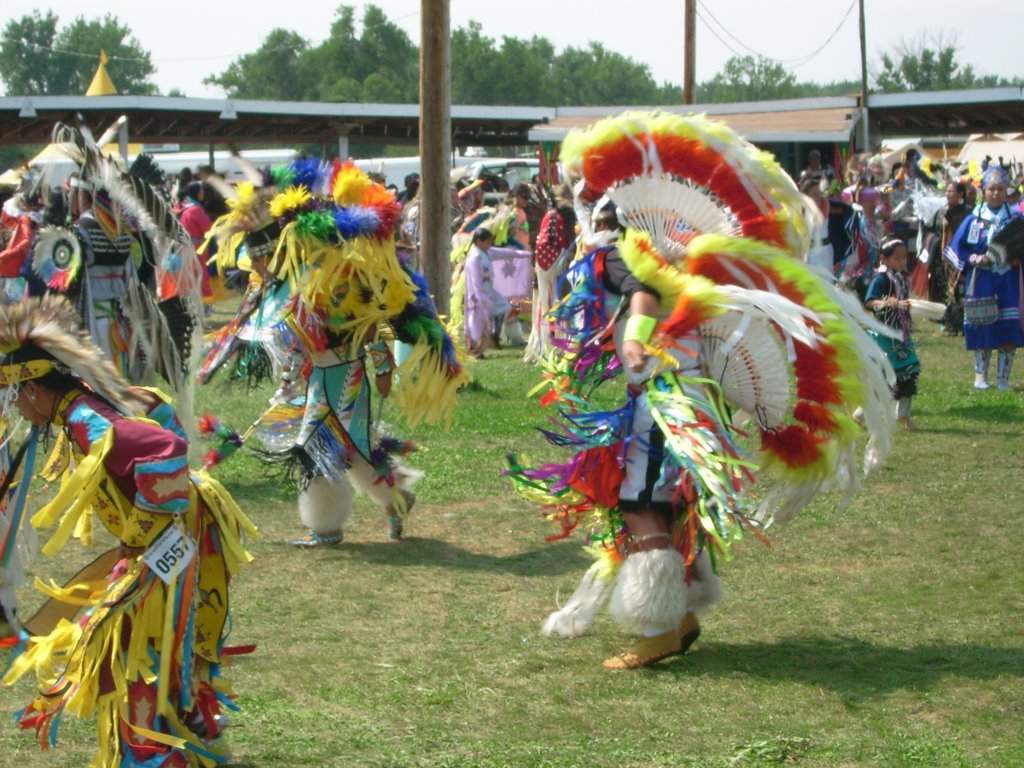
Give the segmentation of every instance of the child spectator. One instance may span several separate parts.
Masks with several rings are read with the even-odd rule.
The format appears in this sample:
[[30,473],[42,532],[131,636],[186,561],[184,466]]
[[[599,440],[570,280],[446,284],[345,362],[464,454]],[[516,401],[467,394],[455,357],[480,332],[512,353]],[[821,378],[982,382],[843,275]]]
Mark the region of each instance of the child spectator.
[[893,396],[897,403],[897,420],[908,430],[916,429],[911,417],[911,401],[917,390],[920,365],[911,336],[911,325],[909,291],[909,282],[906,274],[907,250],[903,240],[892,238],[883,243],[880,250],[881,265],[868,286],[864,304],[875,313],[879,321],[901,333],[901,339],[895,339],[887,336],[875,335],[876,341],[886,354],[896,373],[896,382],[892,389]]

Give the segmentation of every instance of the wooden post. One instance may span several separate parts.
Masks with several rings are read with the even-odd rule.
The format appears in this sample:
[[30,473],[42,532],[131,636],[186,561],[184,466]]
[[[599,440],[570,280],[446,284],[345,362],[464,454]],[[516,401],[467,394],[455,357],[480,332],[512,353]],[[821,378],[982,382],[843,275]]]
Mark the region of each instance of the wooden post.
[[420,94],[419,146],[421,168],[420,205],[421,265],[440,315],[449,315],[451,269],[449,259],[451,244],[450,160],[451,152],[450,79],[450,0],[421,0]]
[[685,0],[684,45],[684,75],[683,104],[695,104],[695,44],[696,0]]
[[867,152],[871,151],[870,140],[870,130],[868,108],[868,91],[866,45],[866,31],[864,0],[859,0],[859,25],[861,68],[861,92],[862,142],[861,151]]

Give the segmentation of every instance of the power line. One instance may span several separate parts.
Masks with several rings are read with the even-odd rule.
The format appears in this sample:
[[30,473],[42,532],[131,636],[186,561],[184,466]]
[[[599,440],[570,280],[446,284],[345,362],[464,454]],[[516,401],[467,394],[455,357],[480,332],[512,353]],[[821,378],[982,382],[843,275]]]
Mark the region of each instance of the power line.
[[[782,64],[788,69],[795,69],[808,63],[825,49],[833,40],[845,24],[857,3],[857,0],[853,0],[837,26],[822,44],[809,53],[799,57],[784,59],[765,55],[747,45],[727,29],[711,12],[704,3],[698,0],[698,4],[703,10],[705,14],[721,28],[723,32],[731,38],[740,46],[749,52],[762,58]],[[729,50],[735,55],[739,56],[743,55],[734,48],[721,37],[703,16],[699,16],[708,30]]]

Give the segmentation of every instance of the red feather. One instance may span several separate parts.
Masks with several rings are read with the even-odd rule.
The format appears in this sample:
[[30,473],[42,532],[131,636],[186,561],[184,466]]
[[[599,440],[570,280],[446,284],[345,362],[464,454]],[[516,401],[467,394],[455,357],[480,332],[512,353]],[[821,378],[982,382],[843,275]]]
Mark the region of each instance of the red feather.
[[723,163],[715,171],[708,185],[710,190],[714,194],[728,206],[736,217],[742,222],[761,215],[764,213],[731,167]]
[[827,407],[806,401],[800,401],[795,405],[793,413],[794,418],[804,423],[808,429],[817,432],[831,433],[835,430],[836,422],[832,413]]
[[839,388],[834,381],[834,377],[840,372],[839,366],[833,358],[831,350],[825,347],[813,348],[799,342],[795,342],[796,358],[794,362],[794,371],[797,381],[797,394],[799,398],[821,403],[842,403],[842,398]]
[[640,174],[643,169],[643,157],[630,139],[623,137],[615,141],[610,142],[587,154],[583,162],[583,173],[590,186],[600,190],[606,190],[619,180]]
[[658,330],[659,334],[671,337],[677,337],[685,335],[698,325],[712,316],[711,308],[700,302],[695,302],[691,296],[684,294],[677,301],[676,305],[669,317],[661,324]]
[[776,456],[788,466],[796,468],[807,466],[819,460],[822,456],[821,445],[826,440],[815,437],[804,427],[797,425],[791,425],[781,430],[770,430],[762,432],[762,448]]
[[744,236],[753,238],[781,247],[786,247],[785,226],[773,216],[758,216],[742,222],[742,232]]
[[618,504],[619,488],[625,475],[617,460],[617,451],[610,447],[604,446],[584,450],[579,461],[574,463],[571,474],[566,480],[568,485],[604,507],[613,508]]
[[658,140],[659,152],[666,170],[678,176],[689,179],[699,186],[706,186],[717,168],[722,162],[721,156],[718,152],[696,140],[673,136],[661,136]]

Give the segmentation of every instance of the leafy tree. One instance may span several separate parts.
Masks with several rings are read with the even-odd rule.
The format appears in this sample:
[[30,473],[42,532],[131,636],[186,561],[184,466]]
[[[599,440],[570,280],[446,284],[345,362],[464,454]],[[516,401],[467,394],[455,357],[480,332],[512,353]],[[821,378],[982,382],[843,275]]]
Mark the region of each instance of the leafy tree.
[[399,26],[389,21],[381,9],[373,5],[367,5],[363,13],[361,35],[356,33],[355,8],[343,5],[337,9],[330,36],[309,57],[316,82],[314,86],[315,98],[330,101],[413,103],[418,102],[418,49]]
[[256,52],[244,55],[230,64],[226,70],[218,76],[211,76],[204,79],[204,83],[222,87],[230,98],[286,100],[302,100],[310,97],[312,92],[308,68],[304,58],[308,50],[308,43],[295,32],[278,28],[271,31]]
[[460,27],[451,32],[450,47],[451,75],[451,102],[459,104],[494,104],[494,88],[497,76],[495,61],[497,52],[495,41],[484,36],[479,22],[471,20],[466,27]]
[[[155,72],[149,52],[144,50],[126,25],[122,25],[113,15],[108,14],[101,20],[87,20],[80,16],[58,34],[57,45],[58,50],[98,54],[100,50],[105,51],[110,60],[107,69],[120,94],[156,94],[157,88],[149,79]],[[68,65],[68,93],[74,94],[85,93],[95,74],[97,63],[93,58],[59,56],[58,61],[65,60]]]
[[389,21],[378,7],[369,4],[363,13],[361,34],[357,34],[354,7],[342,5],[336,10],[329,37],[315,48],[294,32],[278,28],[270,33],[256,52],[238,58],[223,73],[206,78],[203,82],[223,87],[229,96],[240,98],[368,102],[414,103],[418,101],[418,51],[401,28]]
[[973,69],[969,64],[962,67],[956,60],[957,49],[955,40],[947,44],[940,36],[930,41],[925,40],[913,45],[902,40],[894,57],[885,52],[881,58],[882,68],[875,78],[875,87],[882,92],[901,92],[915,90],[931,91],[973,87],[975,80]]
[[30,15],[9,21],[0,36],[0,76],[5,81],[7,95],[43,95],[63,92],[63,88],[56,87],[52,50],[56,40],[58,17],[48,10],[44,17],[37,10]]
[[725,64],[722,71],[699,87],[697,101],[708,103],[743,102],[791,98],[801,95],[794,75],[777,62],[766,58],[747,55],[731,57]]
[[958,60],[959,46],[956,38],[948,38],[940,34],[934,34],[911,44],[902,39],[893,57],[886,53],[881,56],[882,69],[874,77],[876,90],[884,92],[930,91],[1021,85],[1021,78],[1008,79],[992,75],[977,75],[971,64],[961,64]]
[[484,35],[478,22],[470,21],[467,26],[453,31],[451,41],[452,81],[451,91],[453,103],[495,105],[554,105],[559,106],[656,104],[667,96],[673,104],[681,99],[681,90],[673,86],[657,87],[647,67],[591,41],[587,48],[570,47],[557,55],[549,39],[535,36],[527,41],[505,36],[500,43]]
[[107,70],[121,94],[149,94],[157,92],[150,78],[155,71],[148,53],[131,34],[130,29],[109,14],[96,21],[78,17],[67,28],[57,31],[58,17],[50,11],[43,15],[35,11],[30,15],[9,21],[0,35],[0,76],[5,81],[7,95],[61,95],[84,94],[97,70],[99,52],[104,49],[111,60]]
[[586,49],[568,48],[556,58],[553,73],[557,97],[556,105],[656,105],[661,97],[661,92],[652,77],[648,66],[608,50],[602,44],[591,41]]

